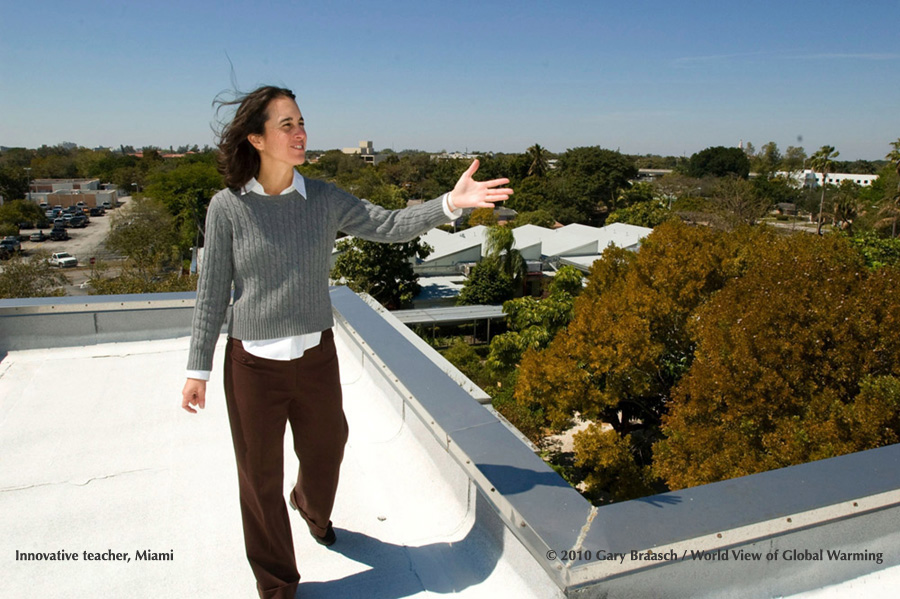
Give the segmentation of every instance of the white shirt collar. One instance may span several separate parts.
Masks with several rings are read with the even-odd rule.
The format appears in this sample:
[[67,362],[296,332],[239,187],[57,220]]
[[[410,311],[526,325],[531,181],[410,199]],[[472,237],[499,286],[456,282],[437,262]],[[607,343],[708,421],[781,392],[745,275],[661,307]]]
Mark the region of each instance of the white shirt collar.
[[[293,180],[291,185],[282,191],[279,195],[285,195],[295,190],[305,199],[306,197],[306,190],[305,181],[302,175],[295,169],[293,172]],[[240,190],[241,196],[251,192],[256,193],[260,195],[267,196],[261,184],[253,177]]]

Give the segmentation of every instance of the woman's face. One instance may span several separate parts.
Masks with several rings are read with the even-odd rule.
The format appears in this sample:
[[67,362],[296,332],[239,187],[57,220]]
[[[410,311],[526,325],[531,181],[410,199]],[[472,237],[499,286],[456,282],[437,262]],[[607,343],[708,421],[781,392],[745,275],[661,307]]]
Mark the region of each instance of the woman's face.
[[287,97],[279,97],[270,101],[267,108],[268,121],[266,121],[263,135],[254,134],[248,135],[248,140],[257,149],[263,167],[270,167],[280,163],[292,167],[304,163],[307,138],[303,118],[295,101]]

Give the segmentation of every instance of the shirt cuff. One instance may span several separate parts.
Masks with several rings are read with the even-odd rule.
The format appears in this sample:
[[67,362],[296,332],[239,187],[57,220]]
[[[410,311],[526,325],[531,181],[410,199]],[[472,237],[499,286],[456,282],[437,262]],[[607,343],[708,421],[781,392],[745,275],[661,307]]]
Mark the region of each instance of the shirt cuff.
[[450,206],[450,192],[446,192],[443,197],[443,209],[446,216],[451,220],[455,220],[461,217],[464,211],[461,208],[451,211]]
[[187,378],[196,379],[206,381],[208,381],[210,378],[211,371],[205,370],[187,370]]

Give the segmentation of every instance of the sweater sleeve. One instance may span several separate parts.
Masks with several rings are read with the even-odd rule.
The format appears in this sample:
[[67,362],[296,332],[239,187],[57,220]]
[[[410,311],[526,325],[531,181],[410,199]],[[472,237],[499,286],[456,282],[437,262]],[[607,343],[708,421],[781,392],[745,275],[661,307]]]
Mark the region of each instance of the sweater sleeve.
[[192,330],[187,370],[212,370],[213,355],[231,297],[231,290],[233,275],[233,259],[232,255],[233,237],[232,226],[224,209],[223,202],[218,197],[214,197],[209,206],[206,221],[204,253],[199,276],[197,297],[192,320]]
[[340,231],[371,241],[399,243],[409,241],[435,227],[451,221],[444,210],[444,195],[419,205],[396,210],[389,210],[353,196],[337,188],[332,186],[331,191],[333,195],[332,199],[339,208],[338,223]]

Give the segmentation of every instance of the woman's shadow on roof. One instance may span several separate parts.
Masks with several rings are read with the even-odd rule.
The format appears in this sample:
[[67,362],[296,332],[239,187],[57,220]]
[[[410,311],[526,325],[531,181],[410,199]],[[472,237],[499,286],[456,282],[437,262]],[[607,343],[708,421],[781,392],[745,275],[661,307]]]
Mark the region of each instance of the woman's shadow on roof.
[[441,542],[415,547],[398,545],[382,541],[358,532],[336,528],[338,541],[331,549],[348,559],[369,566],[365,570],[336,580],[320,582],[301,582],[296,596],[305,599],[322,599],[331,598],[398,599],[415,595],[425,591],[441,594],[452,594],[485,581],[497,565],[502,550],[475,526],[459,542]]

